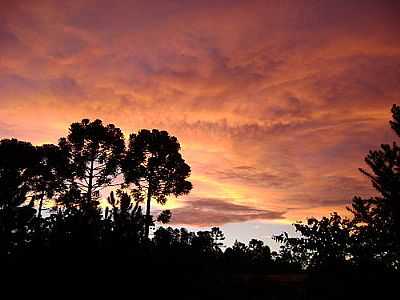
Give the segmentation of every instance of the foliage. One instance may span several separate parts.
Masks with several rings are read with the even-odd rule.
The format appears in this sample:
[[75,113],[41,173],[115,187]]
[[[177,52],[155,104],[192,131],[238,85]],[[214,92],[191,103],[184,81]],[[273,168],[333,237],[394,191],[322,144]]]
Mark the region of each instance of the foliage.
[[[55,276],[57,284],[73,285],[80,282],[88,283],[88,277],[83,270],[90,270],[92,279],[101,273],[114,292],[116,284],[133,277],[133,282],[149,286],[154,278],[166,290],[159,290],[164,298],[170,286],[185,288],[196,283],[196,287],[191,286],[191,297],[203,299],[211,295],[197,292],[206,287],[214,294],[225,280],[230,283],[228,290],[243,296],[243,290],[236,288],[236,275],[260,275],[265,284],[265,275],[293,272],[300,275],[302,269],[307,269],[312,287],[325,287],[322,279],[312,279],[313,271],[338,272],[358,275],[374,271],[397,271],[400,267],[400,179],[399,174],[400,150],[396,143],[381,146],[379,150],[371,151],[365,159],[370,170],[361,170],[371,181],[380,195],[369,198],[354,197],[351,208],[352,218],[343,218],[336,213],[320,219],[311,218],[305,223],[294,224],[299,237],[289,237],[286,232],[273,238],[282,245],[279,253],[273,252],[261,240],[251,239],[247,245],[237,241],[230,247],[224,246],[225,236],[219,227],[190,233],[186,228],[157,227],[153,236],[149,236],[149,227],[159,223],[166,224],[171,220],[172,212],[164,209],[154,220],[150,212],[151,199],[163,205],[170,196],[179,196],[190,192],[192,185],[188,180],[190,167],[182,157],[178,140],[165,131],[143,130],[131,135],[127,148],[120,129],[111,124],[105,125],[99,120],[92,121],[85,119],[78,123],[72,123],[68,137],[61,138],[58,145],[37,146],[14,139],[0,140],[0,261],[7,270],[26,270],[28,279],[38,278],[41,269],[48,280],[56,269],[60,275],[70,268],[76,276],[62,280]],[[393,106],[391,127],[400,136],[400,107]],[[110,192],[104,210],[99,204],[101,193]],[[50,205],[55,203],[53,210],[43,210],[45,200]],[[174,282],[175,276],[154,276],[156,275],[181,275],[182,282]],[[141,204],[146,199],[146,213],[143,215]],[[124,182],[118,182],[124,175]],[[129,277],[123,277],[127,270]]]
[[[75,123],[71,124],[67,138],[61,138],[59,142],[59,147],[67,154],[68,160],[68,164],[64,167],[70,171],[72,179],[70,187],[76,198],[66,197],[70,201],[76,201],[76,205],[85,209],[97,206],[100,195],[100,191],[106,187],[110,186],[119,173],[120,164],[124,154],[125,147],[124,138],[121,130],[112,124],[104,125],[101,120],[96,120],[92,122],[88,119],[84,119],[79,123]],[[61,198],[61,203],[65,203],[63,198]]]
[[328,217],[324,217],[319,220],[313,218],[307,219],[307,224],[299,223],[294,224],[296,231],[300,233],[302,237],[296,238],[291,238],[286,234],[282,234],[274,237],[275,240],[285,244],[282,250],[285,255],[291,253],[293,261],[301,264],[305,267],[316,268],[330,268],[345,265],[350,258],[351,252],[351,247],[353,243],[353,223],[347,219],[342,219],[337,213],[333,213]]
[[0,141],[0,209],[5,210],[17,207],[25,202],[27,195],[30,190],[30,181],[32,174],[31,170],[33,169],[38,160],[36,150],[31,143],[19,141],[15,139],[10,140],[6,139]]
[[137,197],[142,199],[146,198],[146,236],[149,236],[149,228],[152,222],[150,215],[150,202],[153,197],[159,204],[165,204],[169,195],[178,196],[189,193],[192,187],[191,183],[186,180],[190,174],[190,166],[186,163],[179,152],[180,145],[175,137],[171,136],[165,131],[161,131],[154,129],[152,131],[146,130],[142,130],[137,134],[130,135],[126,158],[123,165],[125,180],[127,184],[134,184],[135,188],[133,190]]
[[[347,209],[353,214],[351,219],[341,218],[336,212],[319,220],[313,218],[309,219],[307,224],[297,223],[293,225],[301,236],[297,238],[289,238],[286,233],[274,237],[276,241],[283,243],[281,250],[281,257],[285,256],[289,259],[293,259],[301,263],[304,268],[331,268],[335,266],[351,265],[358,268],[396,270],[400,269],[400,148],[394,141],[392,145],[383,144],[379,150],[370,151],[365,161],[371,171],[359,170],[370,179],[373,186],[380,195],[368,198],[354,197],[352,203],[352,207]],[[392,108],[393,119],[390,124],[395,133],[400,137],[400,107],[395,104]]]

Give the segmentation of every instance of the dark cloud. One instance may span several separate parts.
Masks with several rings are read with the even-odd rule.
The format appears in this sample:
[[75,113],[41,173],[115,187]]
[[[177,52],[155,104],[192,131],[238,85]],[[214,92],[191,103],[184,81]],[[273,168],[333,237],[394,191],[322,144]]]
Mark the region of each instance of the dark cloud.
[[284,218],[284,211],[274,211],[258,209],[248,206],[233,203],[233,199],[198,198],[192,198],[189,200],[184,201],[184,207],[172,209],[172,224],[182,224],[200,226],[209,226],[227,224],[225,223],[241,222],[251,220],[271,220]]
[[84,90],[75,79],[67,77],[61,77],[59,78],[52,79],[47,82],[50,91],[54,96],[58,98],[62,98],[70,102],[79,102],[85,100],[87,97],[86,93]]
[[5,50],[12,51],[10,50],[15,50],[16,47],[19,47],[20,43],[20,42],[16,35],[11,32],[7,31],[6,31],[0,27],[0,44],[3,52]]
[[48,55],[56,59],[65,59],[73,57],[79,54],[88,46],[86,42],[84,40],[77,38],[72,35],[68,36],[69,35],[65,36],[61,36],[63,37],[59,40],[54,41],[53,45],[49,47],[48,51]]
[[209,171],[206,174],[218,180],[223,181],[228,181],[233,182],[237,184],[243,185],[256,186],[267,188],[271,188],[271,187],[280,189],[293,188],[298,185],[303,180],[300,173],[299,173],[294,170],[292,172],[284,173],[273,174],[272,172],[265,171],[261,171],[261,167],[240,166],[227,169],[222,169],[224,170],[217,169]]
[[32,99],[32,95],[37,95],[41,91],[43,91],[42,86],[37,80],[32,79],[22,76],[18,74],[8,73],[0,74],[0,91],[1,103],[4,105],[3,108],[7,105],[18,105],[28,98]]

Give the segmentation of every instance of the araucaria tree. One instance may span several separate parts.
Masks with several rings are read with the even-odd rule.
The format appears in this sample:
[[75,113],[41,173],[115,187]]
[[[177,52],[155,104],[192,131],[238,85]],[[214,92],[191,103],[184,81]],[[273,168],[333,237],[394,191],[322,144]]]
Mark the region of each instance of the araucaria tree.
[[180,153],[180,145],[175,137],[171,136],[165,131],[161,131],[154,129],[152,131],[146,130],[142,130],[137,134],[131,134],[129,140],[129,145],[127,151],[126,158],[123,165],[123,170],[125,178],[125,182],[134,186],[133,192],[140,198],[146,198],[146,219],[145,236],[148,237],[149,233],[149,228],[152,223],[152,219],[150,215],[150,208],[152,198],[161,204],[165,204],[169,195],[179,196],[187,193],[192,189],[192,184],[186,180],[190,174],[190,166],[186,164]]
[[[375,189],[379,192],[379,196],[366,199],[358,197],[354,198],[351,211],[354,213],[355,219],[360,225],[358,229],[359,235],[364,237],[365,245],[376,259],[388,266],[400,269],[400,148],[396,142],[391,145],[387,144],[381,145],[381,149],[370,151],[365,160],[371,171],[360,169],[362,173],[369,177]],[[400,107],[394,104],[391,111],[393,118],[390,124],[395,133],[400,137]]]
[[[101,190],[113,184],[120,171],[120,164],[124,155],[125,147],[123,132],[112,124],[104,125],[101,120],[96,120],[92,122],[88,119],[84,119],[79,123],[75,123],[71,124],[67,138],[61,138],[59,142],[60,148],[68,153],[69,166],[72,176],[70,189],[76,192],[69,194],[79,195],[76,205],[82,208],[96,207]],[[65,197],[70,200],[72,197]]]

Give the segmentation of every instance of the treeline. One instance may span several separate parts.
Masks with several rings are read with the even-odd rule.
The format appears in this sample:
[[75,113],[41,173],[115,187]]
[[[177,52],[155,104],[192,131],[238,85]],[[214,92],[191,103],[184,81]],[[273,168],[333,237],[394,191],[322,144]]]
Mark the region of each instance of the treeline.
[[[111,124],[105,126],[100,120],[90,121],[86,119],[70,125],[68,137],[60,138],[58,145],[34,146],[30,143],[11,139],[0,140],[0,219],[1,261],[7,264],[43,264],[52,257],[66,261],[86,258],[87,262],[111,253],[118,253],[118,257],[144,255],[142,262],[156,261],[168,253],[169,262],[187,257],[184,264],[239,270],[249,272],[259,272],[298,269],[298,265],[273,260],[269,247],[254,239],[247,245],[237,242],[225,251],[223,245],[224,235],[220,229],[215,227],[208,231],[190,232],[184,228],[178,229],[160,227],[149,236],[149,229],[157,223],[167,224],[172,216],[169,210],[162,211],[156,218],[150,212],[152,200],[164,205],[170,195],[179,196],[187,193],[193,188],[188,179],[191,170],[180,154],[180,146],[176,138],[164,131],[154,130],[143,130],[129,136],[127,145],[120,129]],[[101,209],[100,200],[105,191],[109,192],[106,207]]]
[[[273,238],[282,245],[279,252],[273,252],[261,241],[253,239],[246,245],[237,241],[232,247],[224,248],[224,233],[217,226],[208,231],[190,232],[184,228],[179,229],[159,226],[151,235],[149,230],[157,223],[168,223],[172,214],[168,209],[155,216],[150,213],[153,200],[164,205],[170,196],[179,196],[189,193],[192,187],[189,181],[190,167],[181,156],[179,141],[165,131],[153,130],[142,130],[129,136],[127,143],[120,129],[111,124],[105,125],[99,120],[92,121],[85,119],[80,122],[71,124],[68,136],[60,139],[57,145],[34,146],[30,143],[11,139],[0,140],[0,261],[6,274],[24,271],[24,276],[31,278],[48,278],[48,271],[53,269],[57,283],[59,276],[74,273],[73,283],[77,284],[95,278],[97,274],[118,276],[119,282],[133,281],[150,290],[155,281],[164,288],[174,284],[174,277],[181,279],[181,290],[192,292],[191,299],[202,299],[211,293],[218,298],[228,295],[244,296],[243,284],[249,287],[250,281],[236,278],[234,274],[311,274],[334,273],[342,278],[347,278],[353,287],[362,282],[363,275],[397,271],[400,267],[400,148],[396,143],[381,146],[379,150],[369,152],[365,161],[371,170],[360,170],[368,177],[380,195],[366,199],[355,197],[350,208],[352,218],[346,218],[334,213],[319,220],[312,218],[294,225],[300,237],[290,237],[284,233]],[[283,299],[304,299],[304,289],[279,287],[274,296],[285,294]],[[390,123],[395,132],[400,136],[400,107],[393,105],[393,119]],[[301,286],[322,288],[327,283],[318,276]],[[265,289],[258,287],[253,291],[264,299]],[[107,206],[101,205],[100,199],[108,192]],[[129,272],[129,279],[122,276],[121,270]],[[272,284],[268,286],[270,294],[277,286]],[[317,294],[308,299],[319,299],[322,294]],[[152,291],[161,294],[162,290]]]
[[[142,288],[152,289],[156,273],[161,277],[156,284],[160,289],[150,291],[159,295],[179,278],[182,294],[196,292],[189,298],[202,300],[207,295],[227,295],[244,292],[239,285],[232,291],[232,280],[226,280],[226,274],[242,273],[263,274],[299,270],[299,266],[275,259],[270,250],[262,241],[252,239],[248,245],[238,242],[228,249],[223,247],[224,233],[215,226],[208,231],[190,232],[184,228],[178,229],[160,226],[150,235],[150,229],[157,223],[164,224],[169,222],[172,213],[167,209],[156,216],[151,215],[151,202],[165,204],[169,196],[178,196],[188,193],[192,187],[188,179],[191,170],[180,154],[180,146],[176,138],[164,131],[154,130],[143,130],[130,135],[127,144],[120,129],[111,124],[105,125],[99,120],[91,121],[86,119],[70,125],[68,137],[60,138],[57,145],[34,146],[30,143],[12,139],[2,139],[0,145],[0,262],[8,283],[16,278],[26,278],[24,285],[32,281],[41,286],[80,286],[99,281],[124,283],[133,282]],[[108,193],[106,206],[99,201]],[[5,282],[0,279],[0,285]]]

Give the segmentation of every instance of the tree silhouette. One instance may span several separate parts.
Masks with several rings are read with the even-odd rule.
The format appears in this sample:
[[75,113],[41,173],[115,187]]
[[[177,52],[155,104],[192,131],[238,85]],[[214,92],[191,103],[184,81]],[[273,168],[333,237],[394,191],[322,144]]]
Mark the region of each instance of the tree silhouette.
[[176,138],[170,135],[165,131],[161,131],[154,129],[152,131],[146,130],[142,130],[137,134],[131,134],[129,140],[129,145],[127,151],[126,159],[123,166],[126,184],[135,184],[133,192],[143,198],[142,199],[146,198],[146,223],[145,236],[149,237],[149,228],[153,221],[150,215],[150,205],[153,198],[160,204],[165,204],[169,195],[177,196],[188,193],[192,187],[191,183],[186,180],[190,174],[190,167],[187,165],[179,152],[180,146]]
[[273,238],[277,241],[285,244],[280,251],[295,262],[300,263],[305,267],[316,269],[328,269],[338,265],[344,265],[348,256],[351,252],[350,248],[352,243],[353,222],[347,219],[344,219],[336,213],[332,213],[329,217],[324,217],[319,220],[315,218],[308,219],[306,223],[299,222],[294,224],[296,231],[301,234],[301,238],[291,238],[286,234],[282,234]]
[[251,261],[252,264],[254,268],[259,267],[263,268],[271,262],[271,253],[270,248],[266,245],[264,245],[264,242],[260,240],[255,239],[251,239],[249,242],[248,251],[250,255]]
[[[354,197],[351,210],[354,215],[355,221],[360,225],[357,229],[359,235],[364,237],[364,243],[370,241],[367,249],[371,250],[374,249],[372,256],[377,257],[385,264],[392,266],[396,268],[400,268],[400,148],[395,141],[392,145],[385,144],[381,145],[381,149],[370,151],[365,160],[372,173],[363,169],[359,170],[370,179],[374,188],[380,193],[380,196],[364,199],[360,197]],[[391,111],[393,119],[390,122],[391,127],[399,137],[400,135],[400,107],[394,104]]]
[[[169,275],[156,283],[161,285],[155,296],[165,297],[167,289],[178,282],[181,296],[203,299],[212,295],[219,298],[266,299],[309,299],[321,299],[328,288],[342,292],[328,294],[334,299],[351,286],[358,296],[373,284],[385,282],[387,271],[400,270],[399,183],[400,150],[396,143],[381,146],[379,150],[370,152],[365,159],[370,170],[361,170],[370,180],[381,195],[365,199],[355,196],[350,210],[353,214],[353,218],[343,218],[336,213],[317,219],[313,218],[294,224],[299,236],[290,238],[286,232],[273,238],[283,244],[279,253],[273,252],[261,240],[251,239],[247,245],[237,241],[225,250],[223,233],[217,226],[205,231],[191,232],[184,228],[158,227],[150,240],[149,227],[153,222],[150,212],[152,200],[164,204],[169,195],[178,196],[189,192],[193,186],[187,179],[190,174],[190,168],[181,157],[179,142],[165,131],[143,130],[130,136],[127,151],[121,131],[113,125],[104,125],[99,119],[92,122],[86,119],[71,125],[69,137],[60,139],[59,144],[37,146],[14,139],[0,140],[0,261],[4,274],[12,280],[25,276],[30,281],[54,278],[57,284],[82,283],[86,287],[91,286],[90,279],[105,273],[110,283],[114,280],[112,274],[116,274],[119,286],[125,287],[132,282],[149,290],[155,281],[149,280],[155,271]],[[109,206],[103,210],[97,205],[102,189],[120,185],[116,191],[112,191],[107,199]],[[400,136],[400,108],[394,105],[392,127]],[[173,215],[170,210],[163,210],[157,218],[157,222],[168,223]],[[42,213],[44,202],[52,200],[61,205]],[[300,278],[292,287],[288,282],[287,271]],[[120,173],[124,175],[124,184],[115,182]],[[142,212],[141,203],[146,200],[146,216]],[[131,276],[119,276],[128,270]],[[274,282],[277,274],[279,283]]]
[[57,145],[46,144],[41,146],[36,147],[37,159],[35,164],[29,171],[31,179],[30,180],[31,191],[33,194],[33,200],[39,200],[38,211],[37,217],[42,218],[42,210],[44,198],[53,199],[56,193],[60,193],[66,190],[66,181],[70,178],[71,174],[66,166],[68,165],[68,160],[67,153],[63,152]]
[[31,170],[37,160],[37,154],[35,149],[31,143],[19,141],[15,139],[10,140],[6,139],[0,141],[0,209],[5,210],[12,208],[17,207],[25,202],[27,193],[30,191],[29,182],[31,174]]
[[141,208],[137,200],[134,205],[131,197],[126,193],[121,191],[117,191],[118,198],[114,196],[114,192],[111,192],[110,195],[107,199],[112,208],[111,213],[106,207],[105,216],[105,220],[112,220],[113,234],[113,241],[117,241],[121,243],[132,243],[136,244],[140,242],[140,238],[143,236],[144,224],[145,223]]
[[221,247],[223,247],[223,242],[225,239],[225,237],[222,231],[217,227],[212,227],[211,230],[211,236],[213,240],[213,247],[215,251],[221,251]]
[[247,246],[243,243],[236,240],[232,247],[228,247],[224,253],[224,258],[230,269],[243,272],[265,272],[272,263],[271,252],[269,247],[266,244],[265,246],[263,241],[255,239],[251,239]]
[[[309,268],[333,268],[333,266],[351,264],[358,267],[371,269],[380,268],[392,270],[400,270],[400,148],[395,141],[392,145],[383,144],[379,150],[370,150],[365,160],[371,171],[360,169],[360,171],[370,179],[374,188],[379,192],[379,196],[367,198],[354,197],[350,210],[353,215],[352,219],[342,218],[336,212],[319,220],[313,218],[309,219],[307,225],[300,222],[293,225],[302,236],[291,238],[285,233],[273,238],[283,244],[279,258],[285,257],[289,260],[296,261]],[[392,110],[393,120],[389,122],[393,130],[400,136],[400,107],[394,104]]]
[[159,215],[157,218],[157,221],[162,223],[164,224],[169,223],[172,216],[172,214],[170,210],[163,210]]
[[194,237],[193,235],[192,242],[192,248],[198,253],[207,255],[211,255],[215,253],[214,246],[215,246],[213,237],[210,231],[198,231]]
[[71,182],[70,190],[66,197],[62,198],[64,202],[80,195],[83,197],[78,204],[82,208],[96,207],[100,191],[106,187],[110,186],[119,173],[119,167],[125,150],[124,138],[121,130],[112,124],[104,125],[101,120],[96,120],[92,122],[88,119],[84,119],[79,123],[75,123],[71,124],[67,138],[61,138],[59,142],[59,147],[68,154],[69,164],[65,167],[70,168],[73,178]]
[[159,247],[164,249],[169,248],[175,247],[179,247],[180,241],[180,230],[178,229],[174,229],[171,227],[166,228],[162,227],[159,227],[154,233],[154,237],[153,239],[155,244]]
[[1,255],[7,256],[10,250],[9,247],[22,246],[16,241],[12,239],[19,236],[20,241],[24,240],[24,227],[28,220],[32,218],[34,213],[33,202],[28,205],[20,207],[27,201],[27,196],[30,190],[31,171],[37,160],[37,154],[35,149],[31,143],[19,141],[15,139],[5,139],[0,141],[0,241]]

